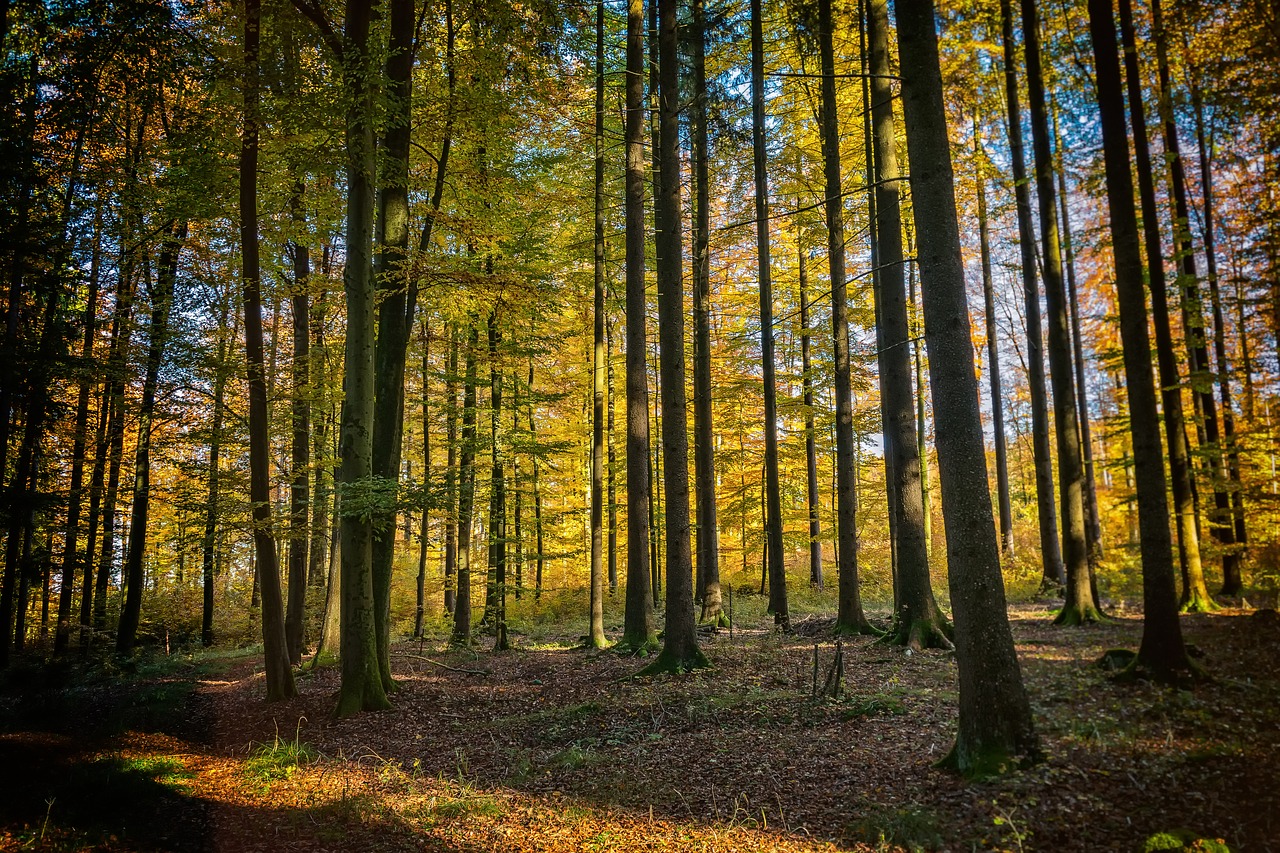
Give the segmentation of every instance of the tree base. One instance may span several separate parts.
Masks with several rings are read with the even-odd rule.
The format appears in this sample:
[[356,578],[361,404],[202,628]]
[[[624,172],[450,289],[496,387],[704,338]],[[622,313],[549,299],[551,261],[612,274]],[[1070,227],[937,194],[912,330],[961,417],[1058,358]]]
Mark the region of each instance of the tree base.
[[962,754],[958,740],[947,754],[933,766],[940,769],[953,771],[970,780],[979,780],[995,778],[1030,764],[1037,760],[1039,756],[1017,756],[1002,748],[990,747]]
[[665,650],[659,654],[655,660],[637,673],[635,677],[640,677],[661,674],[683,674],[698,669],[710,667],[710,662],[700,649],[695,648],[691,652],[680,655],[670,653]]
[[612,651],[621,654],[647,657],[651,653],[659,649],[659,644],[656,635],[648,638],[622,637],[612,647]]
[[951,627],[940,614],[934,618],[919,618],[907,620],[898,619],[886,634],[881,635],[879,642],[889,645],[904,646],[916,652],[930,647],[950,651],[954,650]]
[[1092,601],[1080,604],[1064,606],[1054,620],[1054,624],[1063,627],[1071,627],[1082,626],[1087,624],[1104,623],[1107,619],[1104,614],[1094,606]]
[[1179,613],[1207,613],[1216,611],[1221,609],[1219,604],[1205,592],[1197,592],[1179,605]]
[[837,622],[833,628],[833,634],[837,636],[868,636],[879,638],[886,634],[873,625],[864,616],[853,620],[849,620],[843,623]]
[[1113,677],[1116,682],[1129,683],[1140,681],[1148,681],[1172,687],[1185,688],[1211,681],[1212,677],[1205,669],[1194,662],[1184,652],[1179,661],[1154,661],[1146,659],[1139,651],[1128,665]]
[[336,720],[345,718],[361,712],[389,710],[392,706],[379,684],[376,688],[371,685],[365,685],[360,688],[348,689],[339,689],[337,703],[331,717]]

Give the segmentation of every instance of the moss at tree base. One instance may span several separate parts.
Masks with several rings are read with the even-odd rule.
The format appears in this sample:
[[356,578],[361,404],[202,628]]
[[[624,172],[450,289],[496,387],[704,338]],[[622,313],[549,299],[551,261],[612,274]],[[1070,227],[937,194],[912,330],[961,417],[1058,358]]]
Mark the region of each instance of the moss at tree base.
[[703,652],[695,647],[692,651],[680,654],[671,653],[665,650],[659,654],[655,660],[637,673],[637,677],[647,676],[659,674],[683,674],[698,669],[710,667],[710,662]]

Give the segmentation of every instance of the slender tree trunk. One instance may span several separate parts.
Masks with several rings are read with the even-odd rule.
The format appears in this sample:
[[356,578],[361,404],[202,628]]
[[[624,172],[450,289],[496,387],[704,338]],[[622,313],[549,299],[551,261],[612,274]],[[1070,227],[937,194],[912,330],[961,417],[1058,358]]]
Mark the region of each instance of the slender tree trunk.
[[1180,376],[1173,342],[1168,304],[1163,247],[1158,214],[1130,0],[1119,0],[1119,14],[1134,142],[1134,162],[1136,167],[1155,334],[1163,419],[1170,471],[1175,524],[1183,583],[1182,608],[1195,611],[1207,611],[1216,607],[1206,587],[1201,559],[1192,484],[1191,466],[1186,436]]
[[693,586],[690,538],[687,413],[685,379],[683,286],[681,282],[682,250],[679,166],[679,83],[677,45],[677,0],[659,0],[660,91],[659,128],[662,179],[655,204],[658,280],[658,296],[664,472],[667,600],[663,649],[647,671],[684,671],[708,665],[697,643],[693,604]]
[[[513,517],[514,521],[513,547],[514,579],[514,595],[517,601],[523,597],[523,568],[525,560],[522,517],[523,489],[519,455],[513,447],[511,454],[512,467],[511,491],[514,495]],[[511,423],[512,435],[516,435],[520,430],[520,420],[521,408],[519,376],[514,369],[511,375],[511,384],[513,397],[511,406],[512,412]]]
[[[930,470],[927,443],[927,396],[921,324],[918,311],[915,265],[910,263],[908,270],[908,311],[917,313],[909,326],[912,337],[912,355],[915,376],[916,430],[918,453],[920,464],[920,486],[923,510],[923,533],[927,555],[931,560],[933,539]],[[908,252],[914,256],[914,246],[908,246]]]
[[454,618],[453,643],[468,646],[472,640],[470,559],[475,487],[474,478],[474,466],[476,439],[477,395],[477,377],[476,354],[479,344],[478,327],[473,318],[469,323],[469,331],[465,355],[465,370],[459,470],[459,492],[457,546],[457,597],[453,613]]
[[[606,327],[607,399],[606,435],[607,451],[606,489],[607,499],[607,556],[608,576],[610,595],[616,593],[618,585],[617,556],[617,505],[616,482],[617,461],[614,436],[615,430],[615,375],[613,341],[613,324],[611,316]],[[520,495],[518,491],[516,508],[517,538],[519,540],[520,507]],[[516,589],[518,597],[520,586],[519,581]]]
[[[219,335],[213,389],[213,406],[210,430],[208,465],[207,503],[202,541],[202,646],[209,647],[214,643],[214,598],[215,564],[220,497],[220,464],[225,406],[225,390],[228,374],[228,338],[225,332]],[[224,304],[221,329],[225,329],[230,305],[229,300]]]
[[921,467],[913,398],[908,305],[905,278],[899,194],[900,175],[896,154],[897,134],[893,115],[888,41],[889,15],[887,0],[870,0],[868,7],[868,32],[875,174],[879,300],[879,363],[886,452],[892,454],[891,508],[895,515],[897,555],[895,612],[890,641],[918,650],[925,647],[950,647],[949,628],[932,594],[925,533]]
[[807,251],[798,234],[798,284],[800,309],[803,404],[805,409],[806,477],[809,526],[810,585],[818,589],[823,588],[821,532],[819,513],[819,499],[813,388],[813,378],[810,354],[810,304],[808,294],[807,265]]
[[311,421],[314,470],[312,503],[311,542],[309,550],[308,582],[310,586],[323,589],[327,582],[327,570],[326,547],[332,538],[330,530],[330,494],[328,485],[332,469],[331,454],[328,450],[331,415],[323,412],[321,390],[325,387],[327,378],[324,338],[324,304],[327,296],[322,292],[311,304],[310,316],[309,381],[312,392],[312,411],[321,410]]
[[987,162],[976,120],[975,121],[977,204],[988,354],[988,365],[996,465],[997,492],[999,509],[1001,549],[1004,559],[1011,560],[1014,555],[1014,543],[1003,407],[1004,401],[1002,392],[992,271],[984,172]]
[[903,107],[919,245],[923,304],[934,413],[947,428],[938,432],[936,444],[955,629],[956,658],[960,675],[959,726],[951,763],[964,774],[997,773],[1018,756],[1036,757],[1038,744],[1007,620],[1000,557],[986,475],[984,446],[954,194],[954,181],[942,94],[934,5],[931,0],[898,0],[895,8],[901,61]]
[[1120,320],[1141,535],[1144,596],[1144,621],[1142,641],[1132,669],[1149,672],[1157,680],[1170,683],[1195,670],[1186,653],[1178,617],[1168,510],[1147,326],[1147,311],[1142,289],[1142,266],[1124,114],[1124,99],[1111,0],[1089,0],[1088,7],[1096,76]]
[[1205,322],[1194,248],[1191,237],[1184,162],[1181,156],[1176,123],[1173,111],[1166,37],[1159,0],[1153,0],[1151,8],[1154,39],[1156,43],[1160,99],[1160,112],[1163,123],[1163,144],[1169,164],[1170,186],[1174,209],[1174,244],[1179,273],[1177,283],[1182,297],[1186,344],[1190,373],[1190,382],[1197,413],[1203,419],[1204,449],[1214,496],[1214,512],[1210,519],[1210,530],[1222,547],[1223,595],[1237,596],[1242,588],[1239,551],[1237,547],[1215,399],[1213,393],[1213,379],[1208,357]]
[[108,453],[107,426],[110,419],[110,398],[108,392],[109,380],[99,395],[98,404],[94,464],[90,479],[88,512],[80,614],[80,629],[79,642],[82,653],[88,650],[92,627],[95,596],[95,549],[100,515],[99,511],[103,495],[106,463]]
[[150,484],[150,454],[159,375],[169,335],[169,325],[176,281],[179,255],[187,233],[187,223],[170,225],[159,257],[155,290],[150,294],[151,310],[147,358],[138,425],[138,440],[135,457],[133,496],[128,540],[123,575],[127,582],[125,600],[121,612],[116,641],[117,652],[125,656],[132,652],[140,619],[144,576],[143,558],[148,528],[151,491]]
[[420,341],[422,350],[421,373],[421,414],[423,469],[422,479],[424,492],[421,508],[419,536],[419,550],[414,631],[413,638],[422,638],[426,608],[426,580],[430,533],[429,493],[431,481],[430,426],[429,407],[429,385],[428,380],[430,368],[429,329],[428,320],[424,316],[420,328]]
[[[83,500],[83,479],[88,433],[89,405],[93,382],[87,371],[80,379],[77,402],[67,518],[54,649],[55,656],[63,654],[69,644],[71,630],[70,617],[79,555],[78,542],[81,508]],[[97,307],[101,265],[101,213],[99,209],[94,222],[94,237],[89,278],[89,286],[84,313],[84,330],[81,357],[85,364],[92,364],[97,325]],[[88,538],[85,556],[86,565],[90,562],[93,540]]]
[[770,581],[768,612],[773,614],[775,623],[785,631],[789,630],[789,620],[782,532],[777,430],[777,412],[769,224],[769,197],[765,133],[762,0],[752,0],[751,11],[752,53],[752,114],[757,257],[760,304],[762,370],[763,377],[766,496],[769,524],[767,546]]
[[627,583],[623,634],[618,645],[638,650],[655,643],[656,637],[650,579],[649,548],[651,507],[646,342],[645,233],[644,189],[644,15],[643,0],[628,0],[626,67],[625,278],[625,348],[627,536]]
[[854,470],[855,442],[853,423],[846,273],[838,110],[836,96],[832,33],[834,28],[830,0],[819,0],[819,27],[822,75],[821,90],[822,146],[824,169],[824,187],[834,347],[835,413],[838,597],[837,632],[869,633],[873,631],[864,614],[858,583],[857,495]]
[[495,652],[510,649],[507,631],[505,606],[506,600],[506,571],[507,567],[506,546],[505,469],[502,459],[501,417],[503,386],[498,350],[501,340],[501,334],[497,326],[497,309],[489,313],[487,329],[490,372],[491,440],[491,473],[489,535],[492,558],[493,623],[496,637]]
[[1047,588],[1062,585],[1065,579],[1053,492],[1053,476],[1050,456],[1048,403],[1045,379],[1039,291],[1036,279],[1035,235],[1025,163],[1011,0],[1000,0],[1009,144],[1013,175],[1019,234],[1026,315],[1026,336],[1028,373],[1031,395],[1032,431],[1040,538],[1043,566],[1042,585]]
[[446,508],[445,527],[444,612],[450,615],[456,611],[456,574],[459,545],[458,522],[458,499],[459,481],[458,458],[458,411],[457,400],[458,338],[456,328],[450,325],[448,330],[449,348],[446,372],[446,436],[447,450],[445,490]]
[[719,536],[715,473],[711,367],[710,304],[710,191],[705,54],[705,0],[693,0],[691,44],[694,94],[690,114],[693,178],[695,188],[692,245],[693,267],[695,478],[697,536],[697,580],[694,599],[702,604],[700,621],[722,621],[722,599],[719,574]]
[[[534,500],[536,553],[535,587],[535,601],[540,598],[543,585],[544,555],[544,530],[542,518],[542,500],[540,488],[538,456],[535,450],[532,469],[532,491]],[[531,399],[528,408],[528,419],[531,445],[536,448],[536,431],[532,398],[534,377],[534,367],[530,364],[528,374],[528,386]]]
[[[288,591],[285,620],[287,645],[290,663],[300,665],[303,651],[308,567],[308,518],[310,450],[310,339],[309,320],[310,255],[308,247],[295,239],[290,246],[293,265],[293,290],[291,296],[293,351],[292,361],[290,522],[288,552]],[[294,222],[300,233],[305,225],[305,213],[302,200],[303,186],[299,181],[291,205]]]
[[592,383],[593,387],[592,418],[590,536],[589,645],[601,649],[606,643],[603,624],[604,568],[603,559],[603,525],[605,436],[604,432],[606,385],[605,294],[604,98],[604,1],[596,0],[596,47],[594,198],[594,305]]

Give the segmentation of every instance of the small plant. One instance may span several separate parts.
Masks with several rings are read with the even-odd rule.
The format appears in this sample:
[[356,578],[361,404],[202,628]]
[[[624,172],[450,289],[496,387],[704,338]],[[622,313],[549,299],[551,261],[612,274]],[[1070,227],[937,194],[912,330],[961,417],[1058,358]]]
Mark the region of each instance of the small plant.
[[897,697],[878,695],[851,700],[849,706],[841,711],[841,720],[847,721],[864,717],[883,715],[900,715],[905,713],[905,707]]
[[878,849],[893,849],[904,848],[912,853],[940,848],[944,843],[936,816],[927,809],[915,805],[900,809],[887,809],[876,807],[848,827],[853,840],[874,846]]
[[273,744],[261,744],[252,749],[252,755],[245,764],[246,775],[264,784],[291,778],[299,768],[315,762],[318,756],[314,748],[300,740],[300,728],[303,721],[300,717],[294,739],[286,740],[281,738],[277,729]]

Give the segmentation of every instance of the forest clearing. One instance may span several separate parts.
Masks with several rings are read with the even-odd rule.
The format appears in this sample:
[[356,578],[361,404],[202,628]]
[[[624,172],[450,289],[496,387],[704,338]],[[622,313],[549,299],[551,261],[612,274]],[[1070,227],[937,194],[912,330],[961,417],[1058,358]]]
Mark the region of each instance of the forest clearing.
[[838,698],[812,696],[814,644],[823,680],[834,653],[828,615],[799,615],[791,636],[772,631],[756,599],[744,599],[743,630],[719,632],[704,643],[716,666],[684,678],[636,677],[638,658],[520,633],[515,651],[477,654],[414,641],[398,643],[393,653],[398,682],[393,710],[333,722],[329,716],[339,673],[330,665],[300,675],[300,696],[286,703],[261,704],[261,667],[251,654],[191,655],[90,685],[33,682],[20,698],[5,696],[0,762],[30,771],[4,774],[0,811],[2,849],[56,850],[855,851],[978,850],[1144,851],[1179,849],[1172,837],[1199,851],[1275,851],[1280,832],[1280,657],[1280,622],[1273,611],[1226,611],[1187,618],[1186,635],[1217,678],[1192,692],[1118,683],[1095,662],[1106,649],[1134,645],[1139,623],[1133,612],[1082,632],[1055,628],[1044,605],[1015,605],[1011,622],[1046,755],[1043,763],[991,780],[971,784],[935,766],[955,735],[955,665],[949,653],[930,650],[913,655],[866,637],[844,642],[846,685]]

